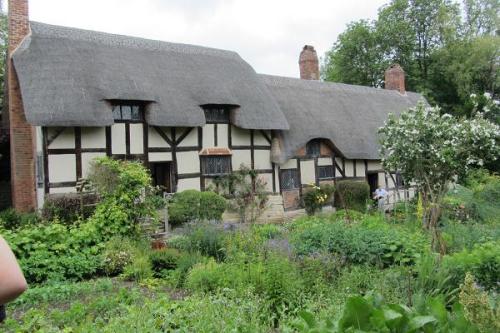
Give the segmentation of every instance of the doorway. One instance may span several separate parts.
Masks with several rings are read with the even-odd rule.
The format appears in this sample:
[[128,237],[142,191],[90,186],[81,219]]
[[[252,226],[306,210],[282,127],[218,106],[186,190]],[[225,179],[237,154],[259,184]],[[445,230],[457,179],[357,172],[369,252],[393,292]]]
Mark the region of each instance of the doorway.
[[173,191],[172,176],[172,162],[150,162],[150,168],[152,177],[153,185],[158,186],[165,192],[170,193]]
[[378,173],[368,173],[367,175],[367,179],[370,189],[370,195],[373,196],[373,194],[378,187]]

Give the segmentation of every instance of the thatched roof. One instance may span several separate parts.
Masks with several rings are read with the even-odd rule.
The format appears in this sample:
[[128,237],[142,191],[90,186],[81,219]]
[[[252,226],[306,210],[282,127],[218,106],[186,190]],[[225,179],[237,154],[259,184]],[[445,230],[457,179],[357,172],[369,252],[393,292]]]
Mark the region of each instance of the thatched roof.
[[292,156],[311,139],[316,138],[328,139],[346,158],[357,159],[379,159],[377,136],[377,131],[387,118],[389,113],[398,114],[417,104],[423,98],[420,94],[409,92],[402,96],[398,91],[335,83],[307,80],[265,75],[260,75],[278,102],[290,125],[290,130],[281,132],[282,140],[281,157],[279,162],[283,162]]
[[14,64],[19,79],[27,121],[33,125],[68,126],[102,126],[113,124],[111,109],[107,101],[119,99],[152,101],[146,115],[146,119],[151,125],[172,126],[200,126],[206,123],[200,104],[226,104],[236,106],[233,122],[236,126],[254,129],[288,129],[288,123],[276,102],[250,65],[233,52],[196,46],[163,42],[31,22],[31,33],[13,54]]

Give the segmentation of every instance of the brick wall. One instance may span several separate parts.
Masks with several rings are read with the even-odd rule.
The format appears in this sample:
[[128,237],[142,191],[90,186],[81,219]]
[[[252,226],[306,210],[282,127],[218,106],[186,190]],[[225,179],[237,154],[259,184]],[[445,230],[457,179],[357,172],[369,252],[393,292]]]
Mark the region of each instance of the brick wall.
[[398,90],[401,94],[405,94],[405,73],[403,69],[397,64],[392,64],[385,72],[385,89],[392,90]]
[[28,0],[9,0],[9,14],[8,25],[9,29],[8,62],[8,105],[10,125],[11,157],[12,202],[15,209],[22,212],[31,211],[36,208],[35,165],[35,134],[33,126],[27,123],[24,112],[18,79],[12,63],[11,54],[29,32],[28,5]]
[[300,205],[300,196],[298,188],[297,190],[287,190],[282,192],[283,202],[283,206],[285,210],[293,209],[294,208],[298,208]]
[[309,45],[305,45],[302,50],[300,54],[299,60],[300,78],[308,80],[319,80],[319,63],[318,59],[317,54],[313,46]]

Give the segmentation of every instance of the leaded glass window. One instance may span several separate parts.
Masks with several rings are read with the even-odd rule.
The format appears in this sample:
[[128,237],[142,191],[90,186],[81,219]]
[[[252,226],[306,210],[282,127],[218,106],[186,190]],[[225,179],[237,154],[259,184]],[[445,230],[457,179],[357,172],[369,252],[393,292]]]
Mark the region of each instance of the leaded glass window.
[[334,177],[333,166],[329,165],[327,166],[318,166],[318,177],[320,180],[327,179],[333,179]]
[[306,154],[310,157],[316,157],[320,156],[320,141],[318,140],[313,140],[309,142],[308,142],[306,146]]
[[115,104],[117,105],[113,105],[113,117],[115,121],[141,121],[142,119],[141,105],[125,104]]
[[222,156],[216,155],[218,156],[203,156],[201,161],[202,163],[202,174],[205,176],[216,176],[229,174],[231,171],[231,156]]
[[297,189],[300,187],[300,183],[299,174],[297,169],[285,169],[280,171],[280,185],[282,190],[288,190]]
[[225,108],[219,107],[205,107],[204,109],[206,121],[208,123],[229,123],[229,110]]

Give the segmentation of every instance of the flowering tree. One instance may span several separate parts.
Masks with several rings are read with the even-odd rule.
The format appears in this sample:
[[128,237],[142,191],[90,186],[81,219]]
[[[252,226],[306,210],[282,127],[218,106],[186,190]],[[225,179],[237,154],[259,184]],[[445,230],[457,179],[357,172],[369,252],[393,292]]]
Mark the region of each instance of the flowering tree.
[[416,184],[422,197],[424,211],[423,218],[423,224],[433,232],[433,246],[442,248],[437,228],[437,224],[441,211],[441,202],[448,189],[448,184],[458,175],[466,173],[472,168],[481,166],[487,161],[496,159],[500,151],[499,147],[500,131],[499,126],[485,119],[480,111],[470,119],[457,119],[447,114],[441,115],[438,107],[426,107],[422,102],[399,116],[390,115],[384,126],[380,128],[382,164],[386,170],[398,170],[406,181]]

